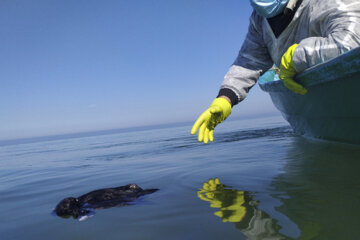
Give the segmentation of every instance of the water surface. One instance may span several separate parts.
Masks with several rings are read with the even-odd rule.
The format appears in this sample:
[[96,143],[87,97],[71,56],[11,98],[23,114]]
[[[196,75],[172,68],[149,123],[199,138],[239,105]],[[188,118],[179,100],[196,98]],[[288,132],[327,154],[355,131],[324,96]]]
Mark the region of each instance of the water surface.
[[[192,239],[357,239],[360,234],[358,224],[360,191],[360,146],[310,140],[294,135],[289,126],[279,116],[261,119],[226,121],[215,132],[215,142],[207,145],[199,144],[189,133],[191,126],[170,127],[92,136],[78,137],[0,146],[0,204],[1,208],[0,239]],[[58,202],[65,197],[78,196],[96,189],[123,185],[133,182],[144,188],[160,188],[158,192],[146,196],[132,206],[98,210],[95,216],[82,222],[72,219],[63,219],[50,214]]]

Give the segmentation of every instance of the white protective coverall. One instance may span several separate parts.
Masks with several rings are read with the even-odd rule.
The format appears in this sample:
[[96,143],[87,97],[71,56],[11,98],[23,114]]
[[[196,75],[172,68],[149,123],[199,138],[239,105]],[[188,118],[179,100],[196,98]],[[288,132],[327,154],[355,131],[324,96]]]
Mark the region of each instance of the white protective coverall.
[[[281,58],[288,48],[295,43],[299,44],[294,53],[293,60],[296,71],[299,73],[310,67],[329,60],[342,54],[360,45],[360,1],[356,0],[303,0],[290,23],[282,33],[276,38],[266,18],[259,15],[254,11],[250,18],[250,23],[247,35],[237,58],[228,71],[221,86],[221,89],[230,89],[236,94],[239,103],[245,98],[250,88],[257,82],[258,78],[274,64],[280,66]],[[290,0],[289,5],[294,4],[294,0]]]

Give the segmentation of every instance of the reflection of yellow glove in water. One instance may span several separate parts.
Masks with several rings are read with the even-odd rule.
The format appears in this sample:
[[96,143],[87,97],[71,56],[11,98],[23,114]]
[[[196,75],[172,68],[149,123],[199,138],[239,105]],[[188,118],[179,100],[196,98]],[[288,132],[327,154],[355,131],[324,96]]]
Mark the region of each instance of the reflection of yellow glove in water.
[[198,138],[199,142],[203,142],[207,144],[209,140],[213,142],[213,134],[215,126],[220,123],[224,121],[231,113],[231,105],[226,99],[222,98],[216,98],[205,112],[203,112],[192,127],[191,134],[195,134],[199,128]]
[[279,76],[282,81],[287,88],[296,93],[301,94],[303,95],[307,93],[307,91],[303,86],[296,82],[293,79],[297,73],[296,72],[293,61],[293,57],[295,50],[298,45],[299,44],[295,44],[290,47],[289,48],[282,57],[281,62],[280,70],[280,74]]
[[224,185],[220,183],[219,178],[214,178],[216,179],[211,179],[206,183],[203,184],[203,188],[198,191],[197,194],[200,199],[210,202],[210,207],[217,208],[221,209],[213,214],[221,218],[223,222],[241,222],[244,217],[245,217],[246,213],[246,209],[243,205],[245,202],[244,193],[243,191],[239,191],[232,189],[226,189]]

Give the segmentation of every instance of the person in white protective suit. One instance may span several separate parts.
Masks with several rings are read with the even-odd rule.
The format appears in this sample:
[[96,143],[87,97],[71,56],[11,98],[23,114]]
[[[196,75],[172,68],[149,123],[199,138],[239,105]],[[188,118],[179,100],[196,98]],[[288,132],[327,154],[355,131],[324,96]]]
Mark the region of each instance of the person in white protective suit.
[[232,107],[243,100],[262,74],[271,68],[274,64],[280,67],[280,78],[286,87],[298,94],[306,94],[308,90],[293,80],[294,76],[310,67],[329,60],[342,54],[360,45],[360,1],[350,0],[249,0],[254,9],[251,16],[248,32],[237,58],[226,74],[217,97],[210,106],[197,120],[190,133],[195,134],[199,129],[198,141],[206,143],[213,140],[213,133],[215,126],[223,121],[230,115]]

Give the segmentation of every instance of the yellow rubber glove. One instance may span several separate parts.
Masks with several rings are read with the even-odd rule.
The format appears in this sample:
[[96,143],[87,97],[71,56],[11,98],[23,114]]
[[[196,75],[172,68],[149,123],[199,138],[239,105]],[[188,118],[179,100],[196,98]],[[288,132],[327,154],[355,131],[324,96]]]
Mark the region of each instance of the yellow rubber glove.
[[209,140],[213,142],[213,134],[215,126],[224,121],[231,113],[231,105],[226,99],[222,98],[216,98],[205,112],[202,113],[193,126],[191,132],[194,135],[197,131],[199,129],[198,137],[198,141],[207,144]]
[[200,199],[205,201],[210,202],[210,207],[220,209],[213,214],[221,218],[223,222],[241,222],[244,217],[245,217],[247,210],[244,204],[245,204],[244,191],[238,191],[234,189],[228,189],[222,184],[220,182],[218,178],[214,178],[216,179],[211,179],[207,182],[203,183],[203,188],[198,191],[197,194]]
[[285,86],[286,87],[292,91],[298,94],[302,94],[303,95],[307,93],[307,90],[301,85],[293,80],[293,79],[297,73],[294,66],[293,59],[294,52],[298,44],[295,44],[290,47],[289,48],[282,57],[281,62],[280,69],[280,73],[279,77],[283,82]]

